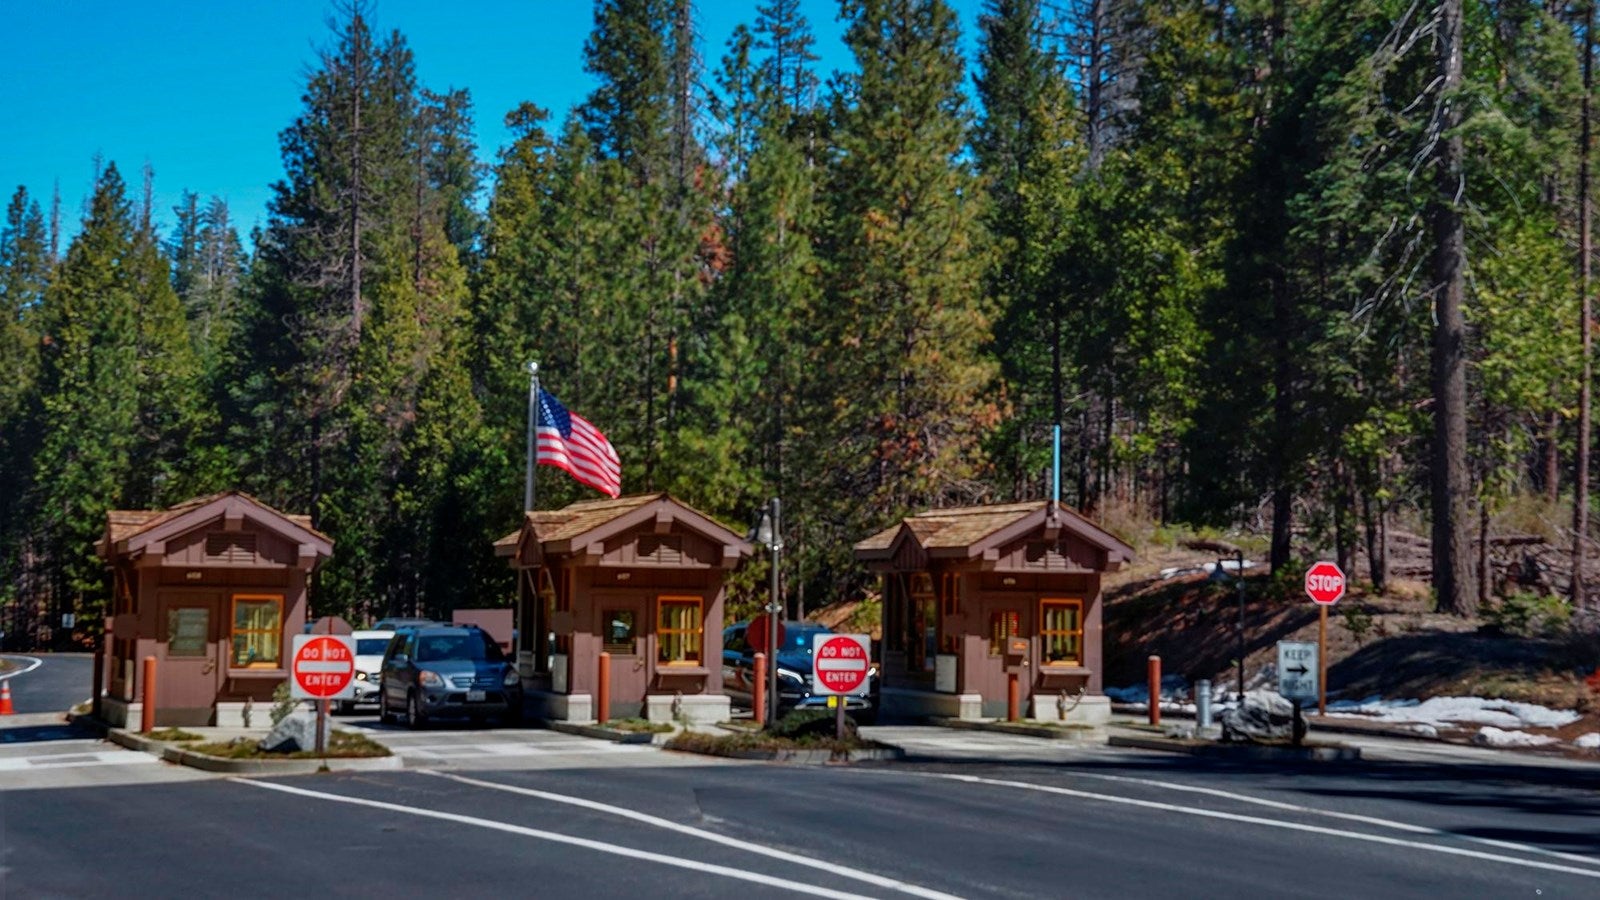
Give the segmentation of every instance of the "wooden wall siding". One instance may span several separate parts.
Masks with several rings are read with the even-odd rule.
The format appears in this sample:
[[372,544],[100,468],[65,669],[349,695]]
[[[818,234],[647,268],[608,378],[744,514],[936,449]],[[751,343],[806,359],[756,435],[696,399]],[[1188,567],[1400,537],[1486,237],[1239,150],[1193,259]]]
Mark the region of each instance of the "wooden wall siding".
[[917,546],[915,541],[904,540],[895,551],[890,563],[891,571],[904,572],[922,570],[926,568],[928,563],[927,554]]
[[608,541],[600,565],[608,567],[656,567],[708,569],[721,565],[722,547],[694,534],[661,535],[634,532]]
[[1098,570],[1100,551],[1084,542],[1070,537],[1064,537],[1052,542],[1037,540],[1024,540],[1003,548],[995,569],[1001,571],[1034,571],[1087,573]]
[[228,566],[249,567],[272,566],[295,566],[298,562],[298,546],[272,533],[248,531],[228,532],[210,528],[203,528],[169,541],[164,565],[173,566]]
[[[201,563],[191,568],[175,563],[158,570],[158,584],[163,585],[186,585],[222,583],[235,587],[262,588],[286,588],[291,581],[288,568],[265,569],[251,569],[240,567],[209,566]],[[189,577],[189,572],[200,571],[199,580]],[[225,567],[225,572],[216,570]]]

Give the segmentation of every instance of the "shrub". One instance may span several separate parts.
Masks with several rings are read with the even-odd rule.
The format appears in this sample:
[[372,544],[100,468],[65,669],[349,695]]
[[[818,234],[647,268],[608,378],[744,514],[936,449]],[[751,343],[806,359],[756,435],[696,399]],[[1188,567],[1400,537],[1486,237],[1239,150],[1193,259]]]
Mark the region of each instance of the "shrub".
[[1342,612],[1345,627],[1360,646],[1373,627],[1373,617],[1363,604],[1347,600]]
[[300,706],[300,700],[291,696],[287,681],[278,685],[273,692],[273,705],[270,711],[271,723],[275,726]]
[[1525,591],[1510,594],[1480,611],[1486,627],[1490,630],[1509,635],[1524,637],[1555,636],[1565,629],[1572,616],[1571,608],[1565,598]]
[[[776,722],[769,731],[770,736],[781,738],[800,739],[809,738],[833,738],[836,731],[834,710],[823,708],[794,709]],[[845,740],[854,740],[858,736],[856,722],[847,714],[845,724]]]

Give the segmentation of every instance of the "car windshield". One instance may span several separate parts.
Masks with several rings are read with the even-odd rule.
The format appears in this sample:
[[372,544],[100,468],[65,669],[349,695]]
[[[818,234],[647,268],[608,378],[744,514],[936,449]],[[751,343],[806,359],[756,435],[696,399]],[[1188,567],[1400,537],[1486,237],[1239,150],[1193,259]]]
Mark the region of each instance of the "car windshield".
[[422,662],[453,660],[465,660],[499,662],[504,660],[501,649],[480,633],[470,632],[458,634],[423,635],[419,638],[416,660]]
[[382,638],[362,638],[357,640],[356,654],[360,656],[382,656],[389,642],[389,637]]

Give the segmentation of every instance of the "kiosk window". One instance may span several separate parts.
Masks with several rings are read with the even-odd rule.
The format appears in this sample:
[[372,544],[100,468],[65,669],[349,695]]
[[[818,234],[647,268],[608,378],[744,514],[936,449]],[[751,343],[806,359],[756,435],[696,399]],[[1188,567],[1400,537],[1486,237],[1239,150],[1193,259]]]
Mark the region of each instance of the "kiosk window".
[[659,602],[659,617],[657,630],[658,646],[658,662],[669,665],[696,665],[701,662],[702,614],[700,598],[662,597]]
[[990,620],[989,656],[1000,656],[1006,652],[1007,640],[1012,637],[1019,636],[1020,628],[1020,616],[1017,610],[998,610],[991,613]]
[[233,598],[233,604],[230,665],[236,668],[278,668],[281,664],[282,614],[282,597],[239,595]]
[[604,637],[604,650],[609,653],[631,655],[635,653],[635,612],[631,610],[610,609],[602,611],[602,625]]
[[1046,599],[1041,601],[1040,633],[1043,665],[1082,665],[1082,601]]
[[209,622],[209,609],[205,607],[177,607],[168,609],[167,636],[168,641],[167,652],[168,657],[202,657],[208,655],[208,645],[210,633]]

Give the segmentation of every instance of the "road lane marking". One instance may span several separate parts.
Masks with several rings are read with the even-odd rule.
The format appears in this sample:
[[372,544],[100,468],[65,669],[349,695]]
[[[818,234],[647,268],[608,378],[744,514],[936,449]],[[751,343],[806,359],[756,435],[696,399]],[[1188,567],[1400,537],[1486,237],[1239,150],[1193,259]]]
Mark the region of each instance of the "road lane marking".
[[453,822],[535,838],[702,873],[716,875],[817,896],[850,900],[864,896],[705,862],[680,858],[604,842],[469,816],[323,792],[243,778],[230,778],[233,782],[285,793]]
[[565,804],[612,815],[797,865],[813,868],[841,877],[858,880],[883,888],[934,900],[958,900],[955,896],[870,872],[807,857],[732,838],[627,808],[610,805],[580,797],[488,781],[438,771],[418,770],[422,774],[446,779],[473,786],[503,791]]
[[904,773],[912,777],[941,779],[974,784],[1008,787],[1196,816],[1278,828],[1465,857],[1600,879],[1600,871],[1461,848],[1295,822],[1290,822],[1234,813],[1186,807],[1167,803],[1052,786],[958,774],[956,773]]
[[19,675],[28,673],[42,665],[42,660],[34,657],[6,654],[6,658],[28,660],[32,663],[25,668],[3,674],[0,674],[0,682]]
[[1388,828],[1394,830],[1469,841],[1499,848],[1548,856],[1592,866],[1600,866],[1600,860],[1534,846],[1499,840],[1458,834],[1440,829],[1370,816],[1321,809],[1234,793],[1218,789],[1132,777],[1080,772],[1072,772],[1074,777],[1144,785],[1176,791],[1208,795],[1285,811],[1310,814]]

